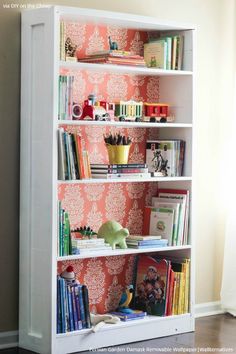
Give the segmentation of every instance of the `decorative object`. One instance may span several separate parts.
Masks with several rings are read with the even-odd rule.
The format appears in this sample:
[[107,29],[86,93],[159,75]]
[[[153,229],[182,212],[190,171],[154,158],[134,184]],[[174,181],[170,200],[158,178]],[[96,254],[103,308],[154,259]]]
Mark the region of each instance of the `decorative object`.
[[80,104],[74,103],[73,102],[72,111],[72,116],[73,120],[79,120],[81,118],[83,111],[82,106]]
[[133,297],[134,290],[133,285],[128,285],[125,290],[122,294],[121,297],[117,311],[125,313],[133,313],[133,310],[128,307]]
[[77,47],[75,44],[73,44],[70,37],[67,37],[66,41],[65,42],[65,48],[66,60],[73,58],[73,60],[77,60],[76,59],[74,56],[74,55],[76,51]]
[[91,322],[93,326],[92,329],[93,332],[96,332],[106,324],[115,324],[121,321],[120,320],[117,316],[116,316],[109,314],[99,315],[101,314],[92,314],[91,312],[90,316],[91,318]]
[[75,281],[75,274],[73,266],[69,265],[61,274],[61,277],[68,281],[73,282],[71,281]]
[[113,250],[116,249],[116,245],[117,245],[122,249],[126,249],[127,247],[125,239],[129,234],[129,233],[128,229],[122,227],[118,222],[114,221],[107,221],[100,227],[97,234],[99,238],[104,238],[106,242],[110,244]]
[[74,236],[75,234],[75,238],[79,238],[88,239],[95,238],[97,234],[92,230],[93,229],[89,227],[91,226],[84,226],[73,230],[71,230],[71,234],[72,232]]
[[112,164],[127,164],[128,162],[129,154],[131,143],[131,139],[132,138],[124,136],[119,133],[113,135],[111,134],[104,136],[104,139],[108,153],[109,163]]
[[110,36],[108,37],[109,41],[109,44],[110,50],[118,50],[118,46],[117,42],[112,41]]

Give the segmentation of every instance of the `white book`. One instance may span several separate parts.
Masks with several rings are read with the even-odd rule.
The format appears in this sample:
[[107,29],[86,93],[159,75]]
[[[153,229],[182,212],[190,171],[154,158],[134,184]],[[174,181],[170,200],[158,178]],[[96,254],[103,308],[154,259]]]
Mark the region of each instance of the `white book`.
[[107,179],[116,179],[123,178],[127,179],[138,178],[150,178],[151,174],[149,173],[126,173],[108,174],[96,174],[92,173],[92,178],[102,179],[100,178]]
[[150,220],[149,229],[149,234],[154,235],[161,235],[163,239],[167,239],[168,241],[168,245],[171,246],[172,244],[173,227],[174,223],[174,209],[168,208],[151,208]]

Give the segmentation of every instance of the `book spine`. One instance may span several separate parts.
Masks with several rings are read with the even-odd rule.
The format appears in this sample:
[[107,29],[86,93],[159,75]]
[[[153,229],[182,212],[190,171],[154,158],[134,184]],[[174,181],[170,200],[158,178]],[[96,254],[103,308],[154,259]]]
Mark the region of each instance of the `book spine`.
[[85,310],[83,298],[82,287],[81,285],[78,285],[79,293],[79,298],[80,312],[81,316],[82,328],[87,328],[86,325],[86,321]]
[[64,279],[60,278],[59,280],[60,284],[60,298],[61,316],[61,332],[64,333],[66,332],[66,316],[65,311],[66,313],[65,302],[65,283]]
[[78,328],[79,330],[83,328],[82,320],[81,319],[81,312],[80,305],[79,292],[80,290],[77,284],[76,284],[74,288],[75,297],[76,307],[78,322]]
[[70,331],[74,331],[73,314],[72,302],[71,295],[71,287],[68,283],[67,286],[67,298],[69,314],[69,329]]
[[61,312],[61,308],[60,291],[60,280],[58,276],[57,279],[57,333],[62,333],[62,325],[61,320],[62,316]]
[[71,296],[73,315],[74,330],[78,330],[79,329],[78,322],[78,316],[76,307],[75,292],[75,286],[71,286]]
[[88,290],[86,286],[84,284],[82,287],[83,298],[84,302],[85,316],[86,324],[86,328],[91,328],[91,323],[89,307],[89,303]]

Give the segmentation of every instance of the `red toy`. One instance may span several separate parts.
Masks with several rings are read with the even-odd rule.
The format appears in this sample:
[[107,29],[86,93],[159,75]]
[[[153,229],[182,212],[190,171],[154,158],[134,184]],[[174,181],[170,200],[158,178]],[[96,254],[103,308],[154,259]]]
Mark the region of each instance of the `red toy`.
[[144,105],[144,116],[143,121],[158,122],[171,122],[174,120],[172,116],[169,116],[169,104],[161,103],[149,103],[145,102]]
[[115,103],[109,103],[105,101],[98,101],[94,104],[91,104],[91,100],[85,100],[84,102],[83,111],[82,115],[80,119],[89,120],[94,120],[109,121],[114,120]]

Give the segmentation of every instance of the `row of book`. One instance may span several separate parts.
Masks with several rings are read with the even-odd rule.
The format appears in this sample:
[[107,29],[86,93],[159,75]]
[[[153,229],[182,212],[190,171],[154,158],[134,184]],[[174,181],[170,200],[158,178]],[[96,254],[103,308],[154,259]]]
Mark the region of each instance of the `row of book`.
[[168,240],[160,238],[162,237],[160,236],[141,236],[131,235],[133,236],[128,236],[126,239],[126,243],[128,248],[138,249],[155,248],[166,247],[168,244]]
[[79,284],[75,281],[69,281],[59,276],[57,278],[57,333],[64,333],[87,328],[91,328],[91,322],[89,309],[89,305],[88,290],[86,286]]
[[181,70],[183,66],[183,54],[184,36],[180,35],[168,36],[157,39],[153,39],[149,41],[149,43],[144,44],[144,58],[145,62],[148,67],[154,67],[162,69],[171,70]]
[[91,174],[92,178],[103,178],[107,179],[126,178],[147,178],[151,176],[149,172],[148,173],[148,168],[147,164],[139,163],[135,164],[135,163],[131,164],[91,164],[90,169],[91,167]]
[[68,212],[67,212],[62,208],[61,201],[58,201],[58,255],[61,256],[67,256],[71,254],[71,239],[70,222]]
[[68,75],[60,75],[59,78],[59,82],[58,103],[58,119],[61,120],[72,120],[73,110],[73,90],[74,76]]
[[132,306],[137,309],[147,312],[149,315],[164,316],[177,315],[187,313],[189,309],[190,267],[190,259],[168,257],[163,259],[155,256],[140,255],[138,259],[137,266],[135,293],[134,301]]
[[83,149],[81,140],[81,136],[75,133],[69,133],[65,131],[63,127],[58,128],[58,180],[71,180],[84,179],[91,178],[90,164],[89,157],[87,150]]
[[112,64],[138,66],[144,67],[145,66],[145,62],[143,57],[139,55],[134,54],[129,51],[115,50],[104,50],[102,51],[94,52],[89,55],[85,57],[78,58],[79,63],[80,62],[94,63],[107,64]]
[[148,166],[149,172],[151,172],[153,176],[168,177],[177,177],[183,175],[184,162],[185,146],[185,141],[178,139],[164,140],[166,139],[160,139],[158,140],[148,140],[146,143],[146,162]]
[[186,245],[188,242],[189,206],[189,190],[171,189],[159,189],[157,197],[152,197],[152,206],[146,206],[144,214],[143,235],[156,235],[160,236],[164,239],[168,240],[168,246],[177,246]]

